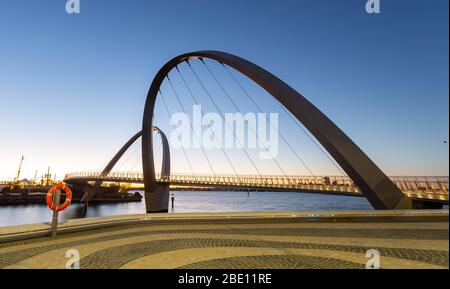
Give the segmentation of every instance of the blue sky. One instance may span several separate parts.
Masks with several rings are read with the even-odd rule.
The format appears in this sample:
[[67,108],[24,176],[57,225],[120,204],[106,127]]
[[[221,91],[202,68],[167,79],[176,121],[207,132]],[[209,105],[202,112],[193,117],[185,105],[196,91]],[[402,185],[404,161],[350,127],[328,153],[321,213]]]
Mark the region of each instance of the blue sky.
[[[49,164],[61,178],[68,171],[100,169],[128,138],[140,129],[144,102],[152,78],[164,63],[178,54],[203,49],[221,50],[241,56],[269,70],[303,94],[338,125],[389,175],[448,175],[448,146],[443,143],[448,137],[449,104],[448,65],[448,0],[381,0],[381,14],[369,15],[364,11],[365,0],[336,1],[332,0],[290,1],[252,0],[239,1],[211,0],[118,1],[96,0],[81,0],[81,14],[66,15],[64,0],[21,1],[0,0],[0,178],[13,177],[21,155],[25,154],[24,175],[32,178],[36,169],[42,172]],[[317,174],[333,173],[333,168],[286,116],[280,116],[280,132],[286,135]],[[248,89],[261,100],[260,105],[269,112],[278,112],[273,100],[250,82],[242,79]],[[295,158],[284,149],[278,160],[291,173],[304,174]],[[174,150],[174,171],[185,172],[187,167],[182,152]],[[156,123],[170,132],[163,107],[157,104]],[[198,172],[206,171],[204,164],[200,164],[201,152],[190,151],[191,158],[198,160]],[[243,172],[254,173],[239,156],[239,152],[234,152]],[[260,163],[265,173],[277,173],[272,163]],[[139,170],[134,165],[140,149],[137,144],[135,156],[130,155],[130,170]],[[173,96],[168,95],[168,101],[173,112],[180,111]],[[255,111],[250,104],[242,101],[241,111]],[[211,63],[212,67],[227,85],[226,75]],[[211,89],[219,100],[224,98],[210,80]],[[186,69],[186,76],[196,91],[194,80]],[[211,157],[221,164],[219,152],[212,153]],[[234,97],[240,98],[237,88],[229,88]],[[208,111],[214,108],[205,100],[204,109]],[[186,95],[186,106],[191,104]],[[224,164],[221,172],[227,172]],[[233,110],[225,104],[224,109]],[[183,88],[179,82],[180,94]]]

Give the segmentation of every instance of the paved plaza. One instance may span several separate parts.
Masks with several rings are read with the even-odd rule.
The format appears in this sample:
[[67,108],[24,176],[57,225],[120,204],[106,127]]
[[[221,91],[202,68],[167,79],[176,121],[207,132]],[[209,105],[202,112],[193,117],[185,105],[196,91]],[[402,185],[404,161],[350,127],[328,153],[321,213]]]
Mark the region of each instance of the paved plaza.
[[89,268],[228,268],[364,268],[367,261],[366,252],[371,249],[379,250],[381,268],[449,268],[449,237],[448,210],[432,213],[425,211],[412,213],[396,212],[354,212],[302,213],[298,212],[280,213],[202,214],[172,214],[140,215],[74,220],[61,224],[60,234],[54,239],[44,237],[28,239],[26,234],[39,234],[48,229],[48,224],[19,226],[0,229],[0,268],[65,268],[67,260],[66,252],[74,248],[80,253],[80,269]]

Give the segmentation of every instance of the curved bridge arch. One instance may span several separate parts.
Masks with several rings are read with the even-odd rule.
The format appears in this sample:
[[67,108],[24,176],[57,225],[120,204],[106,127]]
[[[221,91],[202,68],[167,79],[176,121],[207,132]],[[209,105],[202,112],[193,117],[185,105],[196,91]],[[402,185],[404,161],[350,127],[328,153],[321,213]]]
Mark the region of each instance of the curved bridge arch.
[[[167,137],[162,130],[155,126],[154,125],[152,131],[157,132],[161,135],[162,147],[162,158],[161,177],[166,178],[170,177],[170,149]],[[125,153],[142,135],[142,130],[141,130],[128,140],[115,155],[105,167],[102,171],[100,175],[108,175],[112,170],[117,163]],[[85,188],[85,190],[89,191],[88,198],[89,201],[93,199],[96,194],[98,188],[102,183],[102,181],[97,181],[93,185],[94,189],[89,189]]]
[[148,93],[144,110],[142,132],[142,156],[145,190],[147,202],[147,212],[156,212],[167,211],[159,200],[169,197],[162,194],[155,177],[152,133],[152,119],[155,103],[159,89],[167,74],[180,63],[188,60],[205,58],[215,60],[231,67],[248,77],[258,84],[276,99],[300,121],[330,154],[359,188],[375,209],[412,209],[412,200],[404,195],[395,185],[357,145],[321,111],[299,93],[274,75],[262,68],[246,60],[234,55],[218,51],[198,51],[177,56],[164,65],[159,71],[153,80]]
[[[154,125],[152,131],[157,132],[161,135],[162,147],[162,160],[161,177],[170,177],[170,150],[168,141],[167,137],[162,130],[155,126]],[[141,130],[126,142],[123,146],[110,161],[105,167],[101,173],[101,175],[106,175],[110,173],[113,168],[124,154],[143,134]]]

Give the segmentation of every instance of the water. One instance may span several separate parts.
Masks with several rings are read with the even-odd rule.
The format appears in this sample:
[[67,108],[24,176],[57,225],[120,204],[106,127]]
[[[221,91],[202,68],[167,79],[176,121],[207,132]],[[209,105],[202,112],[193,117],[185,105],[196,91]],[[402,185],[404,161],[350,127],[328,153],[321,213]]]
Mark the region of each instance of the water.
[[[246,192],[178,192],[173,192],[175,199],[175,205],[174,210],[170,209],[170,213],[203,212],[252,212],[275,211],[310,211],[333,210],[372,210],[371,206],[365,198],[355,197],[290,193],[258,192],[251,192],[249,197]],[[26,206],[16,206],[0,207],[0,227],[13,225],[35,223],[49,222],[53,213],[44,205],[28,205]],[[103,216],[145,213],[145,202],[136,203],[102,204],[95,205],[90,205],[86,217],[94,217]],[[60,214],[60,221],[78,218],[82,218],[82,206],[79,204],[74,204]]]

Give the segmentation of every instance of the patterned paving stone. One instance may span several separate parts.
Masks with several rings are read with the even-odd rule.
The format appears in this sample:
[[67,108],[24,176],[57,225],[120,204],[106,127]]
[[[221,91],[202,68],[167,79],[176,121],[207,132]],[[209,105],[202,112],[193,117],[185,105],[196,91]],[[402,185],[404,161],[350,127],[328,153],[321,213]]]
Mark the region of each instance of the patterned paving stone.
[[331,269],[335,268],[346,269],[361,269],[365,267],[364,265],[357,263],[339,259],[318,257],[314,256],[294,255],[263,255],[261,256],[247,256],[216,259],[193,263],[185,266],[178,267],[178,269],[250,269],[254,268],[263,269]]
[[[81,264],[82,268],[118,268],[127,263],[138,258],[167,251],[194,248],[235,247],[270,248],[281,248],[316,249],[359,253],[363,254],[372,248],[360,246],[350,246],[322,244],[287,242],[261,241],[226,239],[192,238],[194,239],[172,239],[144,242],[111,248],[98,251],[82,259]],[[443,266],[448,266],[448,252],[442,251],[393,248],[377,248],[382,256],[411,260]]]
[[[368,228],[362,229],[347,229],[333,228],[337,221],[324,220],[320,220],[320,225],[331,224],[326,229],[320,228],[294,228],[294,230],[305,229],[302,233],[306,236],[313,236],[318,234],[323,237],[327,235],[337,237],[340,235],[346,237],[382,238],[387,239],[414,239],[437,240],[448,240],[448,229],[409,229],[392,229],[386,228],[380,229],[376,228],[370,229],[373,224],[381,224],[373,220],[368,221],[353,218],[351,223],[349,220],[339,220],[339,223],[356,224],[363,224]],[[59,235],[57,239],[69,239],[75,237],[81,236],[85,237],[105,232],[121,231],[127,229],[134,228],[160,226],[170,227],[174,224],[168,221],[167,223],[152,224],[150,223],[143,225],[132,225],[92,230],[88,231],[83,231],[66,235]],[[271,220],[257,220],[245,219],[238,222],[233,220],[219,223],[218,226],[225,225],[238,225],[261,224],[279,226],[280,223],[286,224],[305,223],[305,220],[280,219],[275,222]],[[49,238],[39,238],[7,243],[0,243],[0,249],[22,245],[41,243],[49,242]],[[177,222],[177,226],[184,226],[188,228],[193,225],[212,224],[207,222],[200,222],[197,220],[193,223],[192,221],[186,222]],[[399,219],[391,222],[396,224],[407,223],[412,223],[414,219],[405,220]],[[265,235],[275,235],[279,234],[278,232],[272,233],[270,228]],[[288,232],[290,228],[286,228],[286,235],[295,234]],[[238,231],[245,231],[241,229],[231,229]],[[442,222],[442,219],[438,219],[437,222]],[[388,224],[385,219],[382,223]],[[432,221],[428,219],[425,223]],[[169,230],[167,233],[171,233]],[[421,221],[422,224],[425,222]]]
[[[230,229],[195,229],[155,230],[154,234],[172,234],[195,233],[222,234],[266,235],[300,236],[323,237],[367,238],[398,239],[429,240],[447,240],[449,235],[449,229],[430,229],[426,230],[404,229],[359,229],[311,228],[277,228],[242,229],[238,229],[234,228]],[[58,236],[59,239],[65,239],[80,236],[86,236],[93,235],[104,232],[109,232],[120,231],[126,228],[115,228],[76,233],[74,234]],[[41,238],[9,243],[0,244],[0,248],[12,247],[15,246],[47,242],[49,238]],[[135,232],[128,236],[134,236]],[[145,226],[139,226],[140,228],[145,228]]]
[[[193,249],[194,253],[206,248],[254,248],[257,256],[245,256],[224,258],[217,254],[214,259],[186,265],[186,267],[211,268],[274,268],[356,268],[361,265],[344,260],[330,258],[326,253],[316,257],[313,250],[324,250],[329,253],[339,252],[332,257],[346,253],[364,254],[375,243],[382,256],[448,267],[448,248],[443,241],[448,242],[448,220],[442,220],[429,228],[422,222],[415,224],[412,220],[403,227],[399,221],[393,229],[392,223],[379,222],[375,223],[368,222],[361,226],[362,222],[346,223],[345,227],[340,227],[338,223],[309,221],[305,226],[305,220],[292,219],[281,221],[263,217],[260,221],[242,218],[241,222],[221,220],[216,223],[191,223],[187,221],[178,222],[154,223],[107,228],[62,235],[54,239],[42,238],[4,244],[0,244],[0,268],[16,265],[30,258],[39,266],[39,259],[56,250],[83,246],[92,248],[81,261],[82,268],[118,268],[136,259],[157,254],[186,249]],[[259,248],[275,249],[273,256],[259,255]],[[304,255],[294,255],[290,252],[283,253],[290,249],[305,249],[308,253]],[[405,243],[413,239],[415,245],[402,246],[403,239]],[[276,236],[287,237],[281,243]],[[139,239],[138,243],[132,243],[129,238]],[[361,245],[351,245],[354,239]],[[262,226],[252,226],[257,223]],[[394,241],[395,245],[389,245]]]
[[[120,230],[111,230],[119,233],[95,238],[93,232],[85,235],[91,238],[74,241],[70,241],[70,237],[81,235],[79,234],[71,234],[58,237],[69,241],[57,244],[45,245],[45,241],[50,240],[47,238],[39,239],[33,241],[44,245],[42,246],[19,250],[6,253],[0,254],[0,268],[14,264],[29,258],[52,250],[83,245],[139,236],[165,234],[169,235],[174,234],[218,234],[225,235],[229,234],[238,235],[250,235],[259,236],[263,235],[296,236],[344,237],[350,238],[354,237],[394,239],[412,238],[410,239],[448,240],[448,230],[438,230],[440,229],[426,230],[394,229],[381,230],[379,229],[340,229],[306,228],[275,228],[237,229],[218,228],[220,229],[174,229],[146,231],[138,229],[145,226],[135,227],[136,231],[125,233],[120,233]],[[421,260],[429,263],[438,264],[443,264],[443,260],[436,255],[445,257],[445,252],[448,260],[448,252],[432,251],[421,250],[418,258],[416,252],[409,252],[408,249],[397,249],[385,248],[386,254],[394,257],[401,256],[411,260]],[[10,246],[28,244],[32,244],[33,240],[28,241],[18,242],[9,244]],[[340,250],[347,250],[342,245]],[[399,255],[399,250],[406,250]],[[367,248],[363,248],[358,251],[367,250]]]

